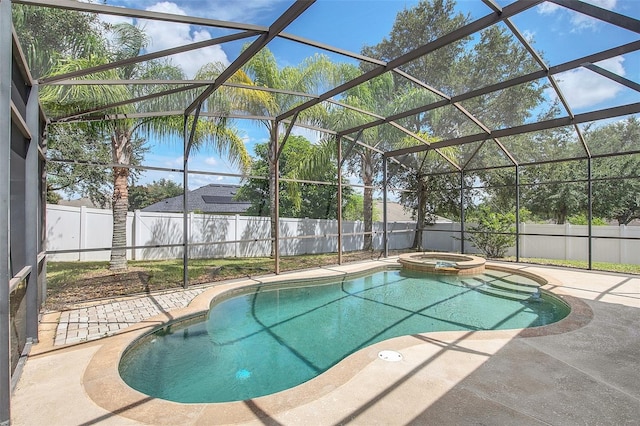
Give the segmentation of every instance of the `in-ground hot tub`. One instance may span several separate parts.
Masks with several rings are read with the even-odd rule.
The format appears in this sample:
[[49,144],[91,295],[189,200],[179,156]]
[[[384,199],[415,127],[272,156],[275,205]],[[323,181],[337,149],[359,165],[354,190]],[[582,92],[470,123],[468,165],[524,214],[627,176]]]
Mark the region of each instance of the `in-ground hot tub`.
[[483,273],[485,270],[485,259],[477,256],[450,253],[430,252],[423,252],[419,253],[408,253],[400,255],[398,261],[405,269],[433,273],[455,275],[470,275]]

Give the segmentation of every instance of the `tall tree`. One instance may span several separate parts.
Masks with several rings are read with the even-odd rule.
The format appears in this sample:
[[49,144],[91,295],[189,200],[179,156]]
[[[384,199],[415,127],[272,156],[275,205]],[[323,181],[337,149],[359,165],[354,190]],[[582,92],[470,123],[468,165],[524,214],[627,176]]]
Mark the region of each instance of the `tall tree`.
[[[112,169],[113,183],[112,208],[113,212],[113,231],[110,270],[123,270],[127,268],[126,249],[126,219],[128,207],[128,189],[131,163],[134,155],[132,141],[138,135],[181,136],[183,131],[182,119],[174,116],[148,119],[121,119],[110,121],[90,122],[87,126],[109,135],[111,143],[111,162],[118,165]],[[42,93],[42,101],[49,113],[66,114],[105,104],[123,101],[166,90],[173,86],[166,84],[149,87],[144,85],[101,86],[47,86]],[[137,56],[144,50],[148,41],[142,30],[129,24],[114,25],[109,49],[105,56],[63,61],[53,69],[52,75]],[[198,129],[195,133],[196,143],[212,142],[217,149],[222,151],[232,160],[244,167],[248,166],[249,157],[241,140],[234,129],[217,121],[202,119],[198,122]],[[149,79],[168,80],[183,79],[181,68],[161,59],[143,63],[131,64],[116,69],[93,74],[92,78],[102,78],[110,80]],[[166,111],[184,107],[193,95],[185,92],[178,95],[162,97],[114,108],[110,113]]]
[[[107,50],[107,46],[101,34],[108,30],[109,25],[99,20],[98,15],[52,8],[14,4],[12,8],[14,26],[33,77],[38,78],[49,74],[54,66],[63,60],[76,59],[93,55],[104,56]],[[112,192],[108,174],[102,169],[82,162],[110,163],[109,141],[99,134],[87,128],[82,129],[72,125],[49,126],[47,133],[47,155],[50,160],[47,165],[47,198],[53,200],[61,198],[60,192],[73,196],[81,195],[89,198],[94,203],[103,207],[109,204],[107,194]],[[80,160],[73,163],[54,160]]]
[[536,165],[528,169],[522,178],[526,182],[535,182],[521,186],[521,204],[534,215],[544,220],[552,220],[558,224],[565,224],[569,216],[587,212],[587,182],[572,182],[577,179],[586,179],[586,166],[582,162],[572,161],[565,162]]
[[[261,49],[243,68],[242,73],[256,86],[302,93],[320,93],[335,80],[336,75],[333,65],[325,55],[317,55],[307,58],[297,66],[278,67],[274,55],[267,49]],[[295,95],[277,92],[262,92],[259,97],[252,91],[239,91],[236,98],[236,104],[238,108],[257,116],[274,117],[308,99]],[[285,128],[282,124],[278,130],[274,121],[265,119],[257,121],[267,130],[269,136],[269,143],[267,152],[269,187],[269,210],[271,217],[271,236],[276,234],[275,203],[276,199],[275,193],[278,189],[275,184],[277,155],[279,145],[277,137],[278,133],[283,135]],[[304,111],[298,116],[297,120],[302,123],[314,125],[326,121],[327,112],[322,105],[317,105]],[[275,246],[272,241],[271,250],[271,256],[275,254]]]
[[138,210],[165,199],[181,195],[183,192],[183,188],[181,184],[162,178],[147,185],[137,185],[129,187],[129,210],[132,211]]
[[[334,185],[287,182],[280,182],[280,214],[284,217],[323,219],[335,219],[337,215],[337,199],[336,195],[337,167],[335,161],[329,161],[313,171],[313,180],[319,182],[326,182]],[[304,179],[310,175],[300,175],[305,169],[309,170],[312,166],[307,163],[310,159],[314,159],[322,156],[320,145],[313,145],[305,138],[301,136],[290,136],[282,151],[279,162],[281,177],[291,179]],[[239,190],[236,199],[250,201],[252,204],[247,213],[251,215],[263,216],[270,215],[269,196],[269,182],[265,179],[249,178]],[[268,159],[269,143],[262,143],[255,146],[256,156],[252,164],[251,175],[256,176],[265,176],[269,168]],[[347,188],[343,193],[343,210],[349,202],[353,191]],[[296,185],[295,191],[291,190],[290,185]]]
[[[504,26],[494,25],[480,32],[478,36],[462,38],[402,66],[404,71],[447,96],[451,97],[532,72],[539,69],[539,65],[517,39]],[[438,108],[427,114],[416,114],[407,126],[415,132],[442,138],[453,138],[482,131],[476,123],[476,119],[490,129],[522,124],[542,101],[544,85],[533,82],[465,100],[463,104],[465,111],[452,106]],[[388,61],[446,35],[470,22],[470,16],[457,12],[455,0],[421,0],[418,4],[399,13],[389,35],[376,45],[364,47],[363,54]],[[445,177],[426,177],[434,171],[428,171],[421,176],[409,174],[414,192],[423,196],[404,195],[403,199],[409,206],[417,208],[424,205],[424,200],[437,195],[427,195],[427,190]],[[401,88],[413,88],[414,84],[406,79],[396,79],[396,85]],[[466,157],[462,155],[454,161],[460,167],[464,167]],[[416,209],[418,220],[422,221],[425,212]],[[489,156],[483,160],[488,165],[497,162]],[[448,201],[441,199],[440,203],[451,205]],[[495,157],[503,154],[496,149]],[[475,119],[470,119],[468,112]]]
[[[600,158],[593,160],[593,209],[595,215],[616,220],[619,225],[626,225],[635,219],[640,219],[640,154],[626,154],[624,155]],[[640,145],[640,120],[634,116],[625,120],[590,129],[585,134],[588,145],[597,152],[627,153],[637,150]]]
[[[443,216],[454,220],[459,217],[460,207],[460,175],[451,164],[458,154],[458,147],[448,147],[443,149],[422,151],[402,158],[402,163],[389,165],[389,182],[392,187],[405,189],[400,194],[399,200],[404,207],[412,212],[412,216],[416,221],[416,230],[412,247],[415,251],[423,249],[423,233],[425,226],[435,223],[437,216]],[[423,133],[419,135],[424,142],[408,137],[403,139],[400,146],[405,147],[420,145],[425,142],[430,143],[437,141],[435,137]]]
[[53,8],[15,4],[12,8],[14,26],[27,60],[32,76],[37,79],[49,73],[52,68],[60,61],[64,59],[88,57],[92,55],[103,56],[106,52],[106,45],[101,35],[104,31],[108,31],[109,25],[99,20],[98,14],[78,12]]
[[[506,28],[495,25],[481,32],[479,38],[472,43],[470,37],[460,39],[404,65],[403,70],[446,95],[452,96],[538,70],[539,66],[515,37],[511,36]],[[468,23],[471,18],[455,11],[455,0],[421,0],[417,5],[398,13],[389,36],[376,45],[364,47],[363,54],[388,61],[437,39]],[[463,106],[490,128],[506,125],[520,124],[541,101],[544,87],[534,83],[515,86],[509,89],[465,101]],[[475,123],[453,108],[442,109],[440,114],[421,116],[422,121],[420,131],[430,131],[442,138],[452,138],[480,130]],[[395,83],[405,86],[411,85],[410,81],[397,79]]]
[[[422,89],[396,86],[392,73],[386,73],[378,77],[367,81],[345,92],[342,102],[357,109],[356,111],[346,108],[338,108],[332,111],[331,119],[338,128],[351,128],[372,121],[372,116],[358,110],[373,112],[380,115],[388,116],[402,108],[410,108],[419,104],[424,104],[434,99],[430,93]],[[404,133],[399,132],[392,126],[383,125],[364,130],[357,141],[365,145],[348,143],[345,152],[345,165],[351,173],[359,175],[363,185],[363,204],[364,239],[363,250],[372,250],[373,208],[374,185],[378,182],[382,164],[381,157],[378,151],[395,146],[405,137]],[[360,72],[356,67],[343,67],[342,72],[346,75],[353,77]],[[400,122],[414,132],[417,126],[409,119]]]

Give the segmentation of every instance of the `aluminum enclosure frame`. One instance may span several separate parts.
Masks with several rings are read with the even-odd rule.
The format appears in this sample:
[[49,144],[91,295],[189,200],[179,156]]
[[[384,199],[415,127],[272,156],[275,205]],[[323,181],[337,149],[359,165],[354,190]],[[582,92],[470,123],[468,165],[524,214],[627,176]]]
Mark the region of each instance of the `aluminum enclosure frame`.
[[[75,81],[71,79],[99,70],[110,69],[230,41],[256,38],[216,81],[174,81],[180,87],[160,93],[99,107],[64,117],[46,117],[51,123],[90,120],[114,120],[122,117],[111,114],[110,108],[198,88],[204,89],[194,101],[182,110],[154,113],[161,115],[182,115],[184,119],[184,161],[182,169],[145,168],[181,172],[185,189],[189,182],[188,162],[194,127],[188,128],[188,120],[195,115],[194,126],[199,117],[216,116],[212,111],[199,111],[203,101],[222,87],[233,87],[227,79],[271,41],[278,38],[366,63],[374,68],[356,78],[320,94],[294,94],[310,98],[296,107],[271,117],[239,116],[234,118],[268,120],[288,126],[287,136],[293,126],[313,128],[296,118],[306,109],[324,102],[353,109],[336,98],[347,90],[388,72],[409,80],[437,96],[438,101],[385,117],[377,111],[358,111],[375,119],[370,122],[350,128],[314,128],[335,137],[338,160],[338,189],[343,187],[342,165],[352,147],[357,145],[380,154],[383,167],[383,178],[384,254],[388,255],[387,202],[389,162],[400,162],[403,155],[480,142],[496,143],[509,160],[516,173],[516,258],[520,255],[519,211],[520,169],[523,165],[541,164],[545,162],[523,164],[501,143],[500,138],[568,126],[573,127],[585,150],[585,156],[572,158],[587,160],[588,214],[588,266],[592,267],[592,229],[592,159],[603,157],[590,152],[578,124],[640,113],[640,102],[575,115],[554,76],[563,72],[585,68],[635,91],[640,92],[640,84],[596,65],[599,61],[640,50],[640,39],[554,66],[546,64],[514,24],[512,18],[543,1],[518,0],[503,8],[491,0],[483,0],[490,13],[450,33],[388,62],[284,32],[286,27],[304,13],[313,13],[313,1],[298,0],[269,27],[139,10],[66,0],[0,0],[0,223],[10,225],[11,204],[10,198],[12,129],[18,127],[30,142],[27,151],[28,173],[25,177],[25,221],[35,226],[26,229],[25,248],[29,272],[13,271],[7,260],[0,265],[0,381],[0,425],[9,423],[11,377],[8,340],[10,283],[27,279],[29,305],[28,328],[31,339],[37,339],[37,309],[43,298],[42,274],[45,257],[41,240],[43,223],[40,166],[45,158],[45,148],[41,140],[43,118],[37,103],[38,86],[60,84],[122,84],[122,81]],[[237,32],[227,36],[157,52],[69,74],[32,81],[11,30],[11,7],[12,3],[179,23],[221,28]],[[504,23],[541,68],[537,71],[454,96],[448,96],[402,70],[403,65],[450,43],[478,32],[499,22]],[[539,79],[546,79],[568,113],[564,117],[500,129],[492,129],[463,108],[461,102]],[[445,106],[453,106],[480,129],[478,133],[429,143],[399,124],[397,120]],[[359,137],[365,129],[389,124],[417,141],[415,146],[385,151],[363,142]],[[640,21],[580,1],[550,0],[550,2],[635,33],[640,33]],[[22,62],[17,68],[26,70],[28,84],[32,87],[24,114],[18,113],[12,102],[12,61]],[[459,166],[450,161],[451,171],[460,175],[460,207],[462,251],[465,252],[465,231],[464,174],[473,171],[468,162]],[[185,191],[183,243],[175,245],[183,247],[183,284],[187,287],[190,243],[187,224],[188,200]],[[11,259],[10,226],[3,226],[0,230],[0,259]],[[338,207],[337,259],[342,263],[342,214]],[[130,81],[126,84],[159,84],[167,82]],[[277,248],[281,239],[277,232],[270,239]],[[276,273],[280,272],[278,249],[274,260]],[[256,88],[252,89],[293,94],[272,88]],[[350,146],[344,153],[342,140]],[[276,161],[276,184],[280,180]],[[338,200],[342,199],[342,191],[338,191]]]

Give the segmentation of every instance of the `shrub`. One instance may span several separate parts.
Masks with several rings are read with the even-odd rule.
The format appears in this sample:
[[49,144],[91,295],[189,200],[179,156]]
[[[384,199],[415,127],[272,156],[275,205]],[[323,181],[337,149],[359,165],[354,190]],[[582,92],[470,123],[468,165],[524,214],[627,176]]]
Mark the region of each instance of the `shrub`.
[[503,213],[492,211],[488,206],[480,206],[473,216],[473,222],[476,223],[468,228],[469,234],[468,238],[483,255],[489,258],[499,258],[504,257],[508,249],[514,245],[516,241],[515,230],[515,215],[512,213]]

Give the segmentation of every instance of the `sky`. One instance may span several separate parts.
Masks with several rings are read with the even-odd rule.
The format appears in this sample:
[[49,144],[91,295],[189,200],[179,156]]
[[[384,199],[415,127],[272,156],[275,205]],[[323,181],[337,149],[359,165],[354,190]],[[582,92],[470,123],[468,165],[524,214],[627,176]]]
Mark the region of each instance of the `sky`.
[[[416,4],[414,0],[318,0],[295,22],[286,28],[286,32],[357,53],[365,46],[378,44],[391,30],[397,13]],[[638,35],[566,9],[551,3],[543,3],[511,19],[515,25],[543,56],[548,65],[555,65],[625,43],[639,40]],[[146,0],[107,0],[107,4],[132,8],[268,26],[292,4],[292,0],[178,0],[168,1]],[[640,101],[639,94],[586,69],[580,68],[556,76],[575,114]],[[110,22],[128,21],[144,28],[150,39],[149,52],[156,51],[225,35],[232,31],[146,20],[134,21],[130,19],[102,15],[104,19]],[[179,54],[172,58],[173,62],[181,65],[187,75],[191,78],[201,65],[214,60],[227,64],[233,62],[246,40]],[[162,141],[150,136],[149,143],[153,147],[145,158],[145,165],[182,168],[182,141]],[[306,57],[315,53],[315,49],[277,38],[269,46],[281,66],[297,65]],[[640,53],[636,52],[604,61],[598,65],[635,82],[640,82]],[[211,153],[195,152],[190,157],[190,170],[206,170],[227,173],[237,173],[237,169],[225,159]],[[640,19],[639,0],[593,0],[588,2],[600,7]],[[235,121],[251,154],[256,143],[265,142],[268,136],[260,124]],[[492,12],[479,0],[459,0],[456,7],[474,20]],[[190,189],[209,183],[240,183],[236,178],[191,175]],[[146,172],[138,183],[145,183],[165,177],[182,183],[182,173]],[[342,55],[330,54],[331,60],[355,63]],[[318,136],[312,132],[293,130],[313,140]],[[549,103],[556,97],[553,90],[546,93]],[[497,0],[503,8],[512,1]]]

